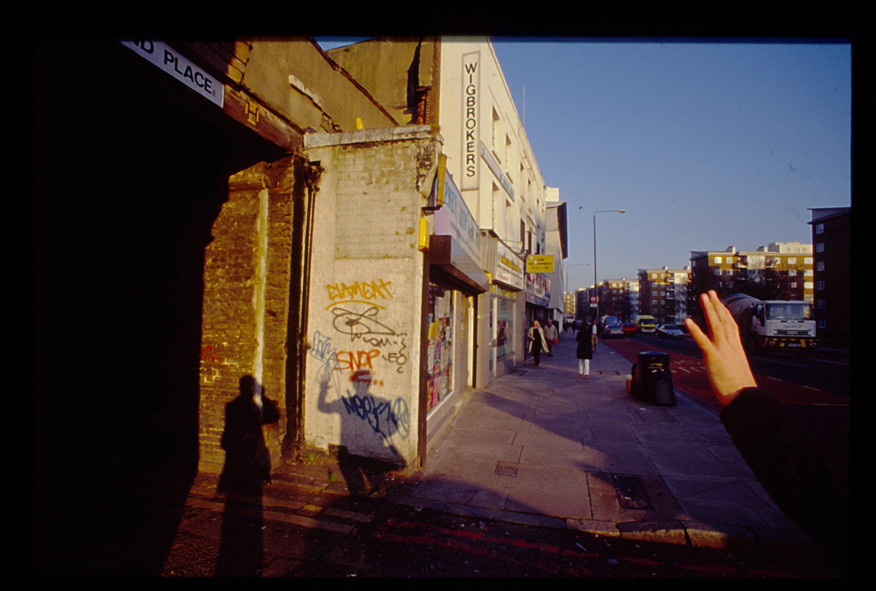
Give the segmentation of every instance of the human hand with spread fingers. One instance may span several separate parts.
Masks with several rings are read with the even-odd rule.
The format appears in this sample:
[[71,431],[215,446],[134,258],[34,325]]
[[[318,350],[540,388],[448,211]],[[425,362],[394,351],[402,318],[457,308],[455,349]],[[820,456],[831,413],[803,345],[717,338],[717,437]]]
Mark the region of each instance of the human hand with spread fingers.
[[710,337],[705,335],[701,329],[689,318],[685,318],[685,323],[694,340],[703,353],[706,367],[711,385],[720,403],[725,407],[736,397],[743,388],[757,386],[740,339],[738,327],[729,311],[720,300],[713,289],[700,296],[701,306],[709,328]]

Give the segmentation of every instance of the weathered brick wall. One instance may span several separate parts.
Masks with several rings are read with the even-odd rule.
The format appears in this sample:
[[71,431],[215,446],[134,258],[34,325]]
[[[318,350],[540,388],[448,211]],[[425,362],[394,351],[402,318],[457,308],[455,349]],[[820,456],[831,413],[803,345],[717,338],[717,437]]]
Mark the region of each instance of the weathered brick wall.
[[285,370],[290,278],[290,258],[293,226],[291,189],[293,173],[288,161],[281,161],[272,165],[261,163],[232,176],[229,181],[229,197],[212,229],[213,241],[206,249],[205,257],[200,380],[200,470],[221,471],[225,455],[220,445],[225,419],[225,405],[240,394],[239,385],[242,376],[254,376],[264,388],[264,395],[278,406],[281,420],[262,429],[273,466],[279,462],[281,446],[286,427],[286,391]]
[[304,432],[307,445],[325,449],[332,445],[345,446],[350,453],[414,465],[417,457],[422,306],[423,256],[417,248],[418,223],[433,177],[440,145],[428,127],[362,131],[309,138],[308,157],[324,169],[314,207],[314,234],[309,292],[308,340],[310,345],[305,379]]

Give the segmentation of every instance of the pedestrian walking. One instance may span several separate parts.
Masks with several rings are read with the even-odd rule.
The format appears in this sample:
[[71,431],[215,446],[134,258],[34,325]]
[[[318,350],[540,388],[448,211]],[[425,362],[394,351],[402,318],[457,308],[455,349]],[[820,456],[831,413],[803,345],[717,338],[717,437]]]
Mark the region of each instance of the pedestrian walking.
[[548,349],[545,337],[544,332],[541,328],[538,321],[534,321],[531,327],[527,332],[527,336],[529,340],[529,349],[533,356],[534,360],[534,365],[537,366],[540,364],[540,352]]
[[554,346],[558,344],[558,334],[557,327],[553,323],[551,319],[548,319],[546,328],[544,330],[546,341],[548,346],[547,353],[549,356],[553,356],[553,350]]
[[589,365],[593,352],[595,335],[592,335],[589,327],[586,322],[582,322],[581,327],[576,336],[577,346],[577,352],[579,376],[585,379],[589,379]]

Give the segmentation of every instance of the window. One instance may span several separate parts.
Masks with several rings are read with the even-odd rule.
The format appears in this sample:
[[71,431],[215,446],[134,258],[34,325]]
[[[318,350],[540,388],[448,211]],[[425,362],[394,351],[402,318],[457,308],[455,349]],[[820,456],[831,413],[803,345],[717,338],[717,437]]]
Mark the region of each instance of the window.
[[810,291],[813,287],[813,282],[809,281],[805,281],[807,282],[804,282],[804,289],[810,289]]
[[797,262],[797,258],[795,257],[789,257],[787,260],[787,264],[796,264]]
[[816,301],[816,308],[819,309],[826,309],[826,300],[822,299],[820,299]]
[[811,265],[813,262],[813,258],[811,257],[807,257],[805,258],[804,259],[804,264]]
[[731,270],[725,270],[724,274],[727,276],[731,276],[733,275],[733,271]]
[[795,270],[792,270],[788,271],[788,276],[792,276],[792,277],[797,275],[797,271]]
[[722,263],[722,257],[714,257],[713,261],[715,264],[719,264]]
[[721,270],[719,269],[715,269],[714,273],[716,276],[720,276],[721,274]]
[[824,280],[820,280],[816,282],[816,289],[820,290],[824,290],[825,288],[825,282]]
[[822,234],[824,230],[824,226],[823,223],[820,223],[815,226],[815,233],[818,234]]
[[816,270],[820,271],[824,271],[825,269],[825,263],[824,261],[820,261],[816,263]]
[[817,322],[817,328],[822,329],[826,328],[826,323],[825,319],[818,319]]
[[494,152],[497,152],[499,148],[499,140],[500,128],[499,124],[500,118],[494,107],[492,113],[492,147]]
[[792,289],[796,289],[797,287],[797,283],[795,282],[791,282],[790,281],[789,286]]
[[817,253],[821,253],[824,252],[824,243],[817,243],[816,246],[816,251]]

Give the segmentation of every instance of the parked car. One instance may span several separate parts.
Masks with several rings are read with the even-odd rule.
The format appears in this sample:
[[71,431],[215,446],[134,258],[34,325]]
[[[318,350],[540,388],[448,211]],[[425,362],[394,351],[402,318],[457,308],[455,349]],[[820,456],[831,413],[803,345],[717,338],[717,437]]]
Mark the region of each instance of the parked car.
[[624,334],[620,323],[614,323],[606,326],[603,330],[601,334],[602,338],[623,338]]
[[627,322],[622,324],[622,331],[624,335],[631,334],[636,334],[636,327],[635,323]]
[[681,339],[684,337],[684,333],[677,325],[671,324],[662,324],[657,327],[656,330],[657,335],[661,338],[666,338]]

